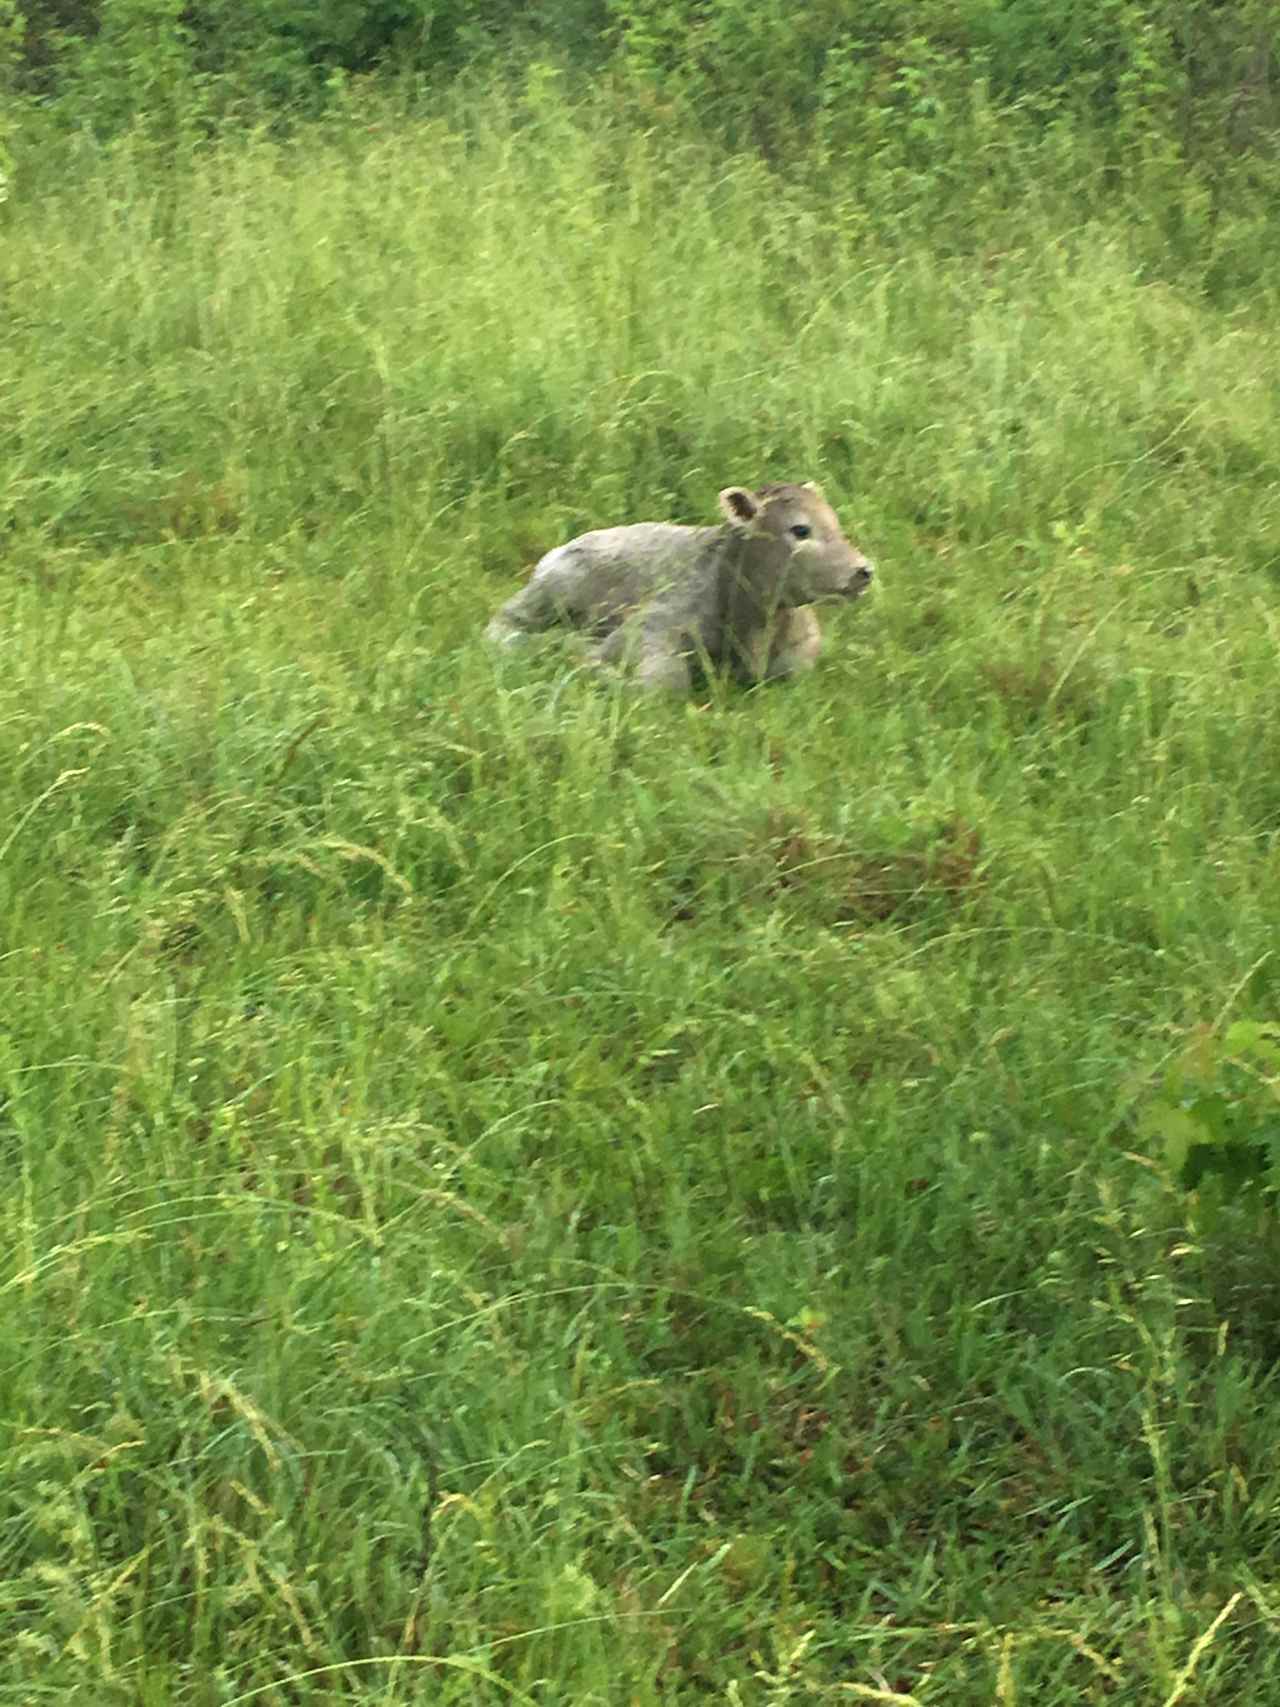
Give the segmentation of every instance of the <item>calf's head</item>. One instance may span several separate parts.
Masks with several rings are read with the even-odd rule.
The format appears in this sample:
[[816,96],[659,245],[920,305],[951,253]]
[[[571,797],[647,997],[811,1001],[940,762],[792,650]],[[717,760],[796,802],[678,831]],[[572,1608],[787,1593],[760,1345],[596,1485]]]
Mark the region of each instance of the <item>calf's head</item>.
[[843,535],[838,519],[816,484],[770,484],[755,491],[742,487],[729,487],[719,494],[721,510],[740,541],[743,568],[776,605],[787,607],[859,597],[873,579],[873,564]]

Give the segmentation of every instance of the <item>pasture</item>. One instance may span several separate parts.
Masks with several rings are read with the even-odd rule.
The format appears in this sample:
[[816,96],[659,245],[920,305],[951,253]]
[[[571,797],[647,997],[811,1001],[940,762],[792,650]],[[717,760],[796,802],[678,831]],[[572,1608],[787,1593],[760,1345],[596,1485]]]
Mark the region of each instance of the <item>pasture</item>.
[[[1208,1214],[1175,1180],[1146,1111],[1159,1073],[1203,1028],[1277,1017],[1280,874],[1280,389],[1276,271],[1233,289],[1229,273],[1262,227],[1225,219],[1170,261],[1152,224],[1034,183],[941,226],[865,202],[854,167],[805,176],[553,97],[413,117],[370,100],[286,142],[255,133],[179,156],[142,144],[72,150],[60,177],[17,174],[0,241],[0,1102],[3,1481],[0,1701],[238,1707],[242,1703],[895,1703],[934,1707],[1280,1702],[1275,1217],[1247,1203]],[[544,550],[589,528],[637,520],[706,521],[725,485],[816,479],[878,571],[867,598],[824,615],[825,656],[803,680],[655,702],[585,672],[557,640],[497,657],[480,634]]]

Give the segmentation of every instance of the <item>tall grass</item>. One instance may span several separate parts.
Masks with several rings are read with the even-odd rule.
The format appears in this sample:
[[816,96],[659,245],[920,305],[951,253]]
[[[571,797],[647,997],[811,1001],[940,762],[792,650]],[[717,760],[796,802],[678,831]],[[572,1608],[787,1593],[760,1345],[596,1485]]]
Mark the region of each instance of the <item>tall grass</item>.
[[[252,136],[176,160],[142,147],[83,153],[73,174],[4,212],[0,738],[4,1430],[0,1698],[16,1702],[676,1702],[1165,1703],[1279,1699],[1274,1244],[1245,1212],[1206,1239],[1131,1122],[1145,1079],[1196,1023],[1277,1015],[1279,390],[1267,228],[1245,208],[1174,257],[1127,208],[1083,214],[1050,186],[957,209],[946,231],[866,202],[854,164],[823,187],[550,97],[414,122],[369,106],[284,144]],[[883,571],[879,595],[831,623],[823,668],[791,687],[656,705],[582,678],[555,645],[495,662],[476,635],[540,550],[586,525],[649,516],[704,520],[724,483],[815,476]]]

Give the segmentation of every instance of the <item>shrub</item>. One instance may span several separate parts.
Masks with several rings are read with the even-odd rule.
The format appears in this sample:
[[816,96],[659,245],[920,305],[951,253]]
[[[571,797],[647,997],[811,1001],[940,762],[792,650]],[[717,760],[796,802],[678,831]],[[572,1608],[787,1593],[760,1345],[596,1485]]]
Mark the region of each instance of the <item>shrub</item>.
[[[1280,27],[1270,0],[1243,0],[1231,7],[1200,0],[825,0],[798,9],[780,0],[508,0],[161,0],[26,0],[18,68],[25,88],[56,98],[80,122],[111,130],[216,85],[219,105],[256,101],[277,109],[320,104],[344,76],[394,66],[422,75],[448,74],[477,59],[512,64],[534,57],[564,61],[593,77],[610,62],[632,88],[647,89],[662,114],[679,108],[731,143],[788,155],[816,133],[864,158],[895,149],[941,169],[977,103],[1044,124],[1086,120],[1107,126],[1117,160],[1137,152],[1178,157],[1259,143],[1280,121]],[[0,20],[17,15],[16,0],[4,0]]]
[[978,89],[999,109],[1031,114],[1046,124],[1067,116],[1105,122],[1120,154],[1139,146],[1187,151],[1219,138],[1226,124],[1238,142],[1254,139],[1278,120],[1275,71],[1280,60],[1280,26],[1267,0],[1225,8],[1206,0],[1016,0],[868,0],[821,0],[801,10],[773,0],[608,0],[619,57],[632,73],[677,90],[704,117],[735,140],[781,150],[796,133],[822,121],[849,144],[863,143],[890,118],[896,137],[910,147],[936,147],[940,158],[950,131]]
[[1139,1131],[1163,1143],[1165,1157],[1182,1185],[1192,1190],[1207,1186],[1227,1197],[1260,1187],[1270,1198],[1280,1185],[1280,1029],[1250,1020],[1237,1022],[1221,1032],[1211,1026],[1198,1027],[1163,1074],[1157,1092],[1141,1113]]
[[6,199],[10,168],[9,139],[15,121],[9,94],[15,67],[22,47],[25,25],[22,15],[16,11],[15,0],[0,0],[0,204]]
[[419,73],[453,72],[471,58],[524,42],[565,52],[600,39],[605,19],[600,0],[566,0],[561,5],[524,5],[515,0],[485,0],[477,6],[458,0],[184,0],[28,0],[23,9],[27,27],[18,69],[20,84],[30,92],[56,97],[80,121],[111,131],[137,117],[153,117],[153,106],[215,84],[220,106],[252,101],[279,109],[316,106],[347,76],[393,66]]

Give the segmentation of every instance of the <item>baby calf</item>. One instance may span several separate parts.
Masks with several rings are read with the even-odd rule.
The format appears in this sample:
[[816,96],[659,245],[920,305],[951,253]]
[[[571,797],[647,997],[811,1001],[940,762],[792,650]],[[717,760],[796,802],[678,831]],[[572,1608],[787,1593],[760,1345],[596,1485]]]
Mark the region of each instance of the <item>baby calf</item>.
[[699,527],[643,523],[592,531],[551,550],[538,562],[527,585],[496,614],[486,629],[488,638],[504,645],[558,624],[577,629],[593,637],[592,661],[629,664],[642,687],[688,691],[698,661],[726,668],[747,684],[785,676],[813,667],[821,646],[821,629],[811,605],[860,597],[873,577],[873,565],[843,536],[837,517],[816,485],[806,483],[728,488],[720,493],[723,525]]

